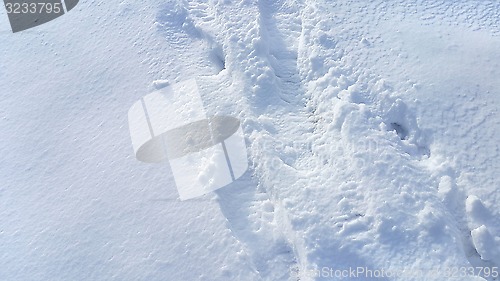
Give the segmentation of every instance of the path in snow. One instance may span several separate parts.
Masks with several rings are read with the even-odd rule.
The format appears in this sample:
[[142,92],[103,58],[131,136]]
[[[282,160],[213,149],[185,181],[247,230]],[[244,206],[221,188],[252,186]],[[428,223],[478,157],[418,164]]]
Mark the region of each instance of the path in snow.
[[[471,248],[463,227],[464,211],[458,214],[443,202],[431,167],[427,166],[430,158],[439,159],[439,155],[431,155],[431,133],[422,128],[416,115],[414,101],[406,96],[417,94],[413,80],[396,80],[397,76],[382,78],[385,73],[402,76],[409,74],[397,70],[391,60],[401,61],[405,54],[383,49],[393,43],[375,28],[382,26],[394,14],[403,14],[402,20],[420,19],[426,24],[433,24],[431,13],[442,10],[442,6],[428,7],[423,3],[413,4],[402,1],[392,6],[378,2],[367,6],[353,2],[335,3],[286,1],[272,2],[259,1],[259,17],[236,16],[220,3],[218,10],[223,28],[213,29],[232,31],[215,36],[225,50],[231,77],[245,93],[250,108],[243,109],[252,143],[252,159],[257,166],[255,171],[274,202],[285,214],[281,216],[287,238],[292,243],[302,271],[324,266],[345,267],[355,265],[383,268],[388,260],[393,268],[402,268],[410,264],[425,268],[439,266],[468,265],[464,248]],[[231,9],[243,9],[249,9],[244,3],[234,4]],[[238,32],[243,32],[241,37],[224,38]],[[383,64],[393,71],[379,72]],[[488,26],[481,17],[477,26]],[[449,9],[454,10],[464,8],[453,4]],[[444,254],[448,260],[440,261]],[[436,255],[428,257],[431,250]]]

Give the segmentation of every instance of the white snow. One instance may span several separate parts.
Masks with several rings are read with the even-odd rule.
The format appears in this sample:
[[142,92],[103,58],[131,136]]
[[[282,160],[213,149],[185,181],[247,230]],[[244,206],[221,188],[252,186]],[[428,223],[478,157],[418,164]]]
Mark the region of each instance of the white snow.
[[[500,264],[500,148],[498,108],[500,97],[500,1],[428,1],[224,0],[193,1],[155,0],[144,2],[126,1],[81,1],[73,10],[55,20],[24,32],[11,33],[5,9],[0,12],[0,280],[421,280],[446,280],[455,268],[458,280],[499,280]],[[169,162],[150,164],[135,159],[127,115],[129,108],[144,96],[194,78],[197,82],[205,114],[238,117],[246,139],[249,168],[241,178],[225,187],[195,199],[180,201]],[[214,159],[194,159],[200,163],[199,180],[207,180],[217,171]],[[176,105],[176,117],[203,113],[187,107],[187,101]],[[341,276],[355,268],[357,275]]]
[[497,263],[500,259],[500,254],[498,250],[500,243],[500,239],[496,238],[493,238],[486,226],[483,225],[471,231],[472,237],[473,242],[478,252],[482,259],[487,261],[492,260]]

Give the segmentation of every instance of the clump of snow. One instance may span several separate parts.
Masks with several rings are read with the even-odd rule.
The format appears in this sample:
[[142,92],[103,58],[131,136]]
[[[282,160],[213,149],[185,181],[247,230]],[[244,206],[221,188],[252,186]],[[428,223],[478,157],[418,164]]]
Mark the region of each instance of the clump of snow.
[[471,230],[471,234],[474,247],[482,259],[486,261],[491,261],[495,264],[500,264],[500,236],[494,236],[491,231],[496,234],[500,230],[498,224],[496,224],[494,218],[478,197],[472,195],[467,198],[466,203],[466,209],[469,227]]
[[159,89],[164,88],[170,85],[170,82],[167,80],[156,80],[152,82],[152,84],[155,89]]
[[489,231],[486,226],[482,225],[480,227],[476,228],[471,231],[472,239],[477,251],[483,260],[495,262],[497,265],[500,261],[500,237],[493,237]]

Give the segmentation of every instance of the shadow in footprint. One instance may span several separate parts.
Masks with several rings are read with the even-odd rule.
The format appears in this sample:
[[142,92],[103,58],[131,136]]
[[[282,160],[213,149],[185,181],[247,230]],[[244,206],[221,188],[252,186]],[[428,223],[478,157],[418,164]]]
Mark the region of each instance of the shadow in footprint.
[[401,125],[395,122],[394,122],[390,124],[392,130],[394,130],[397,134],[401,140],[404,140],[408,138],[408,130]]

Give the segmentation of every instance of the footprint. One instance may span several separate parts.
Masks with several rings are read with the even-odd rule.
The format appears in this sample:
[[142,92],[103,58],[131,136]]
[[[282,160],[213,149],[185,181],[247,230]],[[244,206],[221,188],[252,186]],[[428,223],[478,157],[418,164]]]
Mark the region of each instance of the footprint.
[[217,46],[212,48],[209,52],[209,59],[212,63],[218,73],[219,73],[223,70],[226,69],[226,64],[225,55],[222,46],[218,45]]
[[409,108],[405,102],[400,99],[396,99],[389,105],[385,104],[385,106],[389,108],[385,110],[382,108],[383,115],[382,116],[387,131],[393,131],[401,141],[400,143],[406,152],[410,155],[420,157],[425,156],[430,157],[429,135],[427,131],[420,128],[415,113]]

